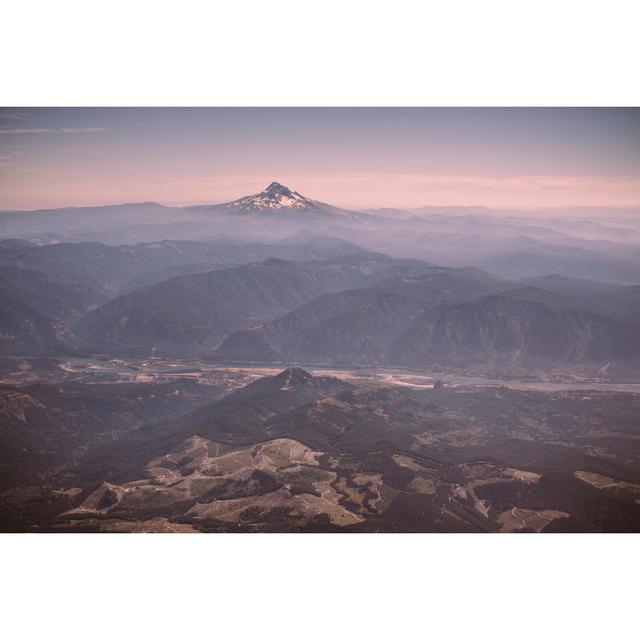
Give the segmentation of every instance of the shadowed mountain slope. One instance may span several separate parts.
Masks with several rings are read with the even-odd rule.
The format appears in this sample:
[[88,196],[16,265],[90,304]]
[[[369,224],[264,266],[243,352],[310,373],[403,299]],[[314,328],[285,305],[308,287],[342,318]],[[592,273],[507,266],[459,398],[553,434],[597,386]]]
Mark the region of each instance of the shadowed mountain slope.
[[232,269],[174,278],[145,289],[121,296],[87,314],[74,328],[76,343],[82,350],[120,354],[135,353],[203,354],[211,351],[229,334],[240,328],[251,326],[280,315],[325,293],[364,286],[401,273],[413,274],[425,270],[425,264],[418,261],[399,261],[375,254],[362,254],[328,261],[292,262],[273,259]]

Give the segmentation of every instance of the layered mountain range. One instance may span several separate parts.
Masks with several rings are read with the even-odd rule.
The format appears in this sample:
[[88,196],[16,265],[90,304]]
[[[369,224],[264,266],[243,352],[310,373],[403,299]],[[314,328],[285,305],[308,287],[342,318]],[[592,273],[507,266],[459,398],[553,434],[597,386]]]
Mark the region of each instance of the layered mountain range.
[[[484,207],[426,207],[410,210],[381,209],[362,212],[348,210],[316,200],[277,182],[272,182],[264,191],[225,203],[172,208],[153,202],[34,211],[0,212],[0,239],[18,239],[43,244],[92,241],[110,245],[154,244],[167,240],[195,241],[216,244],[278,243],[292,235],[318,233],[395,257],[419,259],[445,266],[475,266],[500,276],[515,279],[555,274],[631,285],[640,283],[640,230],[637,211],[608,209],[517,211],[494,210]],[[233,264],[244,261],[224,260]]]
[[640,354],[640,222],[626,211],[505,212],[480,207],[347,211],[308,197],[274,181],[264,191],[225,203],[178,207],[147,203],[0,214],[0,531],[637,531],[640,488],[638,433]]
[[[603,222],[494,215],[484,209],[445,210],[350,212],[316,201],[273,181],[264,191],[223,204],[170,208],[149,203],[98,208],[0,214],[0,232],[23,231],[0,242],[0,346],[5,354],[61,353],[90,355],[204,357],[221,362],[306,363],[454,368],[521,376],[552,372],[613,377],[633,375],[640,365],[640,295],[640,260],[634,228],[625,229],[619,219]],[[78,240],[86,227],[107,240],[115,234],[168,234],[163,240],[130,244]],[[71,229],[72,242],[55,242],[50,229],[63,236]]]

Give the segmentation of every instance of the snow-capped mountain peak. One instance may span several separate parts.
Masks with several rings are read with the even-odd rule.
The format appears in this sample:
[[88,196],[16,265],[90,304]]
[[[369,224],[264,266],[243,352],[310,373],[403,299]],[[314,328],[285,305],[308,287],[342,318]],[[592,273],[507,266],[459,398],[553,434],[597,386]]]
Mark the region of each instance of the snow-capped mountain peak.
[[304,209],[310,209],[314,210],[318,207],[310,200],[298,193],[277,182],[272,182],[265,190],[257,194],[249,196],[236,200],[225,205],[228,208],[249,210],[250,211],[264,211]]

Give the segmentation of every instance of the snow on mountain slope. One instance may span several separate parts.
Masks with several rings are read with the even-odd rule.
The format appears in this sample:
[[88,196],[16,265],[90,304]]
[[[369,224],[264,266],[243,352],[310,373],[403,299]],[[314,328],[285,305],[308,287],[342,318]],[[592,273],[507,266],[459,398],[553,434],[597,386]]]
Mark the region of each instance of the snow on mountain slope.
[[309,210],[319,212],[322,210],[314,202],[306,198],[297,192],[292,191],[285,186],[273,181],[263,192],[236,200],[223,205],[227,209],[251,211],[298,210]]

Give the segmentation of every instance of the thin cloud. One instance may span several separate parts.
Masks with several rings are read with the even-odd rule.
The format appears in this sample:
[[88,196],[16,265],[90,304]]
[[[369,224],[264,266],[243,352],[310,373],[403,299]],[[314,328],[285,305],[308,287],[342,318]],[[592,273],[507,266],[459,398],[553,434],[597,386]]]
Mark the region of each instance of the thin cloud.
[[62,128],[58,129],[42,128],[0,128],[0,135],[10,135],[33,134],[78,134],[91,133],[106,132],[110,129],[93,127],[89,127],[87,128]]
[[59,131],[62,133],[87,133],[102,132],[106,132],[110,129],[102,128],[64,128]]
[[34,118],[33,114],[29,113],[9,111],[0,109],[0,118],[16,120],[28,120]]

